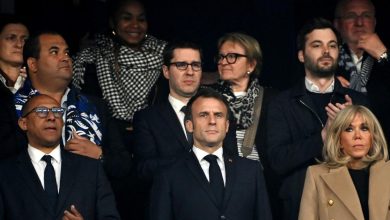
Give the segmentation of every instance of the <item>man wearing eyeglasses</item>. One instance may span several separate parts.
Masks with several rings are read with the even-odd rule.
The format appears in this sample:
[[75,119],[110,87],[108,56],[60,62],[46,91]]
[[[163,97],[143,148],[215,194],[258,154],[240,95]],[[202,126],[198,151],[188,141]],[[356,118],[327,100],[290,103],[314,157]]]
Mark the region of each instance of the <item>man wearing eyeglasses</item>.
[[67,152],[60,148],[64,109],[59,104],[56,100],[46,95],[37,95],[28,100],[22,110],[22,116],[18,122],[20,128],[27,133],[28,145],[27,149],[14,158],[4,161],[0,166],[0,219],[67,219],[71,220],[94,219],[121,219],[116,209],[114,196],[101,165],[99,161]]
[[[138,163],[137,166],[138,172],[142,178],[151,183],[154,175],[158,173],[163,169],[172,165],[176,160],[190,152],[192,148],[192,134],[186,131],[184,124],[185,107],[190,98],[196,93],[199,87],[202,74],[202,68],[201,51],[200,47],[191,42],[185,41],[177,41],[167,45],[163,54],[163,60],[164,64],[162,68],[164,76],[169,82],[169,95],[165,101],[154,106],[149,107],[136,113],[133,122],[134,128],[135,152],[135,156]],[[229,129],[229,137],[225,139],[225,148],[237,154],[236,140],[233,132]]]
[[390,117],[388,113],[390,109],[390,58],[386,47],[375,30],[376,23],[375,10],[373,3],[369,0],[340,0],[335,9],[335,15],[334,24],[336,28],[340,33],[343,39],[343,44],[340,50],[339,69],[337,73],[339,79],[343,86],[347,87],[366,94],[368,96],[373,111],[377,116],[383,127],[387,140],[390,140]]
[[120,177],[128,173],[131,165],[131,159],[130,155],[126,150],[115,125],[109,116],[108,110],[104,102],[97,98],[83,95],[75,88],[70,85],[72,77],[72,61],[69,52],[69,48],[64,38],[58,33],[49,31],[45,31],[33,35],[26,43],[24,49],[24,59],[27,64],[27,68],[29,77],[25,82],[23,87],[15,94],[15,99],[17,114],[21,117],[21,108],[26,101],[32,96],[39,94],[45,94],[51,96],[65,108],[63,119],[65,123],[62,132],[62,140],[61,145],[67,150],[74,153],[101,160],[106,171],[109,176]]

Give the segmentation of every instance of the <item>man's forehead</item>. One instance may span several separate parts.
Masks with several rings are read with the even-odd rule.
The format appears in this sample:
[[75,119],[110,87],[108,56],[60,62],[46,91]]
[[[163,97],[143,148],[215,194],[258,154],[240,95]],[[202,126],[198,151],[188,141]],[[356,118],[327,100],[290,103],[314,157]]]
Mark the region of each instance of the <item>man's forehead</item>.
[[68,48],[68,46],[65,40],[60,35],[48,34],[44,34],[40,36],[40,43],[41,47],[46,47],[50,48],[53,47],[57,47],[62,48],[60,47]]
[[335,34],[330,28],[325,28],[327,29],[315,29],[311,32],[306,35],[306,43],[310,44],[311,43],[315,41],[326,42],[326,43],[334,41],[337,42],[337,38]]
[[227,110],[225,105],[222,101],[215,98],[207,97],[199,97],[192,105],[197,107],[199,111],[205,111],[216,110],[226,112]]

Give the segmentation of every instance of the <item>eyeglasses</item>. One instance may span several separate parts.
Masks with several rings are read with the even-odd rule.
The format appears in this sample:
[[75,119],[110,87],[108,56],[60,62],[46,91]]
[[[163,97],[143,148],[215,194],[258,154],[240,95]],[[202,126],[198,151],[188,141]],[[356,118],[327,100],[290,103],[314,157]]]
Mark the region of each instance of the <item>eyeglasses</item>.
[[218,64],[223,62],[223,59],[227,59],[226,60],[228,64],[232,64],[236,63],[238,57],[247,57],[246,55],[235,53],[227,53],[226,55],[220,54],[218,54],[215,58],[215,62],[218,63]]
[[38,117],[42,118],[46,118],[47,117],[49,112],[51,111],[53,114],[55,118],[61,118],[63,115],[65,111],[65,109],[61,107],[54,107],[50,108],[44,107],[36,107],[31,110],[32,111],[27,112],[24,116],[21,117],[27,117],[30,113],[34,112],[36,113]]
[[340,16],[337,18],[345,20],[346,21],[354,21],[358,18],[360,18],[366,21],[370,21],[374,19],[375,17],[374,13],[369,12],[365,12],[363,13],[359,15],[358,15],[355,13],[347,13],[346,15]]
[[188,66],[190,65],[193,71],[198,71],[202,69],[202,63],[200,62],[194,62],[190,63],[184,62],[171,62],[173,63],[169,63],[169,65],[175,65],[177,69],[182,70],[187,70]]

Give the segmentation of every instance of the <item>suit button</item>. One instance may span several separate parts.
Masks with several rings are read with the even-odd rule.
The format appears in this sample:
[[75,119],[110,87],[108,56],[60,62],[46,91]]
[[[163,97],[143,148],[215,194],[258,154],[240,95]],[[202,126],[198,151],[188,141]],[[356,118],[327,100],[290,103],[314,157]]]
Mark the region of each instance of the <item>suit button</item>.
[[221,214],[220,219],[226,219],[226,218],[223,214],[222,216]]
[[328,203],[329,206],[331,206],[335,203],[334,202],[333,200],[329,200]]

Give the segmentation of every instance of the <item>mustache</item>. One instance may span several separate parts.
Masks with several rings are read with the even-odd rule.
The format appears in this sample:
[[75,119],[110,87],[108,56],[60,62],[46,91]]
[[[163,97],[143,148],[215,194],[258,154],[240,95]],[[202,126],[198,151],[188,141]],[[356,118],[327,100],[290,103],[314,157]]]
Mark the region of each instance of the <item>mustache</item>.
[[328,54],[326,54],[324,55],[319,58],[319,60],[324,59],[330,59],[334,60],[335,59]]

